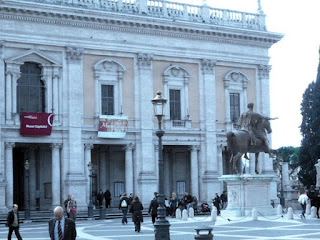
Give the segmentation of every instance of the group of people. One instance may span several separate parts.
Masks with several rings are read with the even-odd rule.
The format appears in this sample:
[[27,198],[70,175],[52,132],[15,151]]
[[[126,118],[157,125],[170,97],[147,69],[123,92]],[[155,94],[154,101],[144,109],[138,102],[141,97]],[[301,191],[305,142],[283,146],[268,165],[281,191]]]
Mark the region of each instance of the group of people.
[[144,209],[142,204],[140,201],[138,196],[134,196],[131,193],[128,197],[126,193],[122,193],[124,194],[120,197],[119,205],[119,209],[122,211],[123,215],[122,220],[122,224],[126,224],[128,223],[127,216],[128,211],[133,214],[132,215],[132,221],[134,222],[135,228],[135,232],[140,232],[141,230],[141,223],[143,222],[143,218],[142,211]]
[[103,203],[103,199],[105,199],[105,206],[106,208],[110,208],[111,200],[112,200],[111,197],[111,193],[108,189],[103,193],[104,192],[100,189],[97,195],[97,202],[99,207],[101,207]]
[[307,193],[304,188],[300,189],[300,191],[298,197],[298,201],[300,204],[302,208],[302,211],[301,218],[305,218],[306,206],[309,200],[311,208],[312,207],[316,207],[316,215],[318,219],[320,218],[319,214],[320,202],[320,189],[318,190],[316,190],[314,185],[311,185],[309,190]]
[[74,200],[74,196],[70,195],[68,195],[68,197],[64,202],[65,210],[67,213],[67,217],[73,219],[74,221],[76,220],[76,216],[78,212],[77,206],[77,202]]
[[[61,206],[57,206],[54,210],[54,218],[49,221],[49,235],[51,240],[63,239],[66,240],[75,240],[76,238],[76,227],[75,222],[73,219],[69,218],[65,218],[64,210]],[[12,209],[8,214],[7,218],[7,222],[6,224],[9,229],[7,240],[11,240],[12,234],[14,231],[16,236],[17,240],[22,240],[22,238],[19,231],[19,220],[18,205],[14,204]]]
[[224,191],[223,192],[219,197],[218,193],[215,194],[215,198],[213,200],[212,198],[213,204],[217,209],[217,214],[219,217],[221,210],[222,210],[226,209],[227,205],[228,198],[227,197],[227,193],[228,192]]

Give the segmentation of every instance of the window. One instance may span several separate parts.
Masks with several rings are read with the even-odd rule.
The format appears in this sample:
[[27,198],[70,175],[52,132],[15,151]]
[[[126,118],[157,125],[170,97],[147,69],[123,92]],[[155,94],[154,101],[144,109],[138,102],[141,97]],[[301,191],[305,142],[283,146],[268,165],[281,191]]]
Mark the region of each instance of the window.
[[121,197],[124,192],[125,192],[124,187],[124,182],[114,182],[114,196],[117,197]]
[[238,93],[231,93],[230,96],[230,118],[233,123],[237,122],[240,116],[240,94]]
[[36,63],[26,62],[20,68],[21,75],[17,82],[17,113],[26,112],[45,112],[45,93],[44,84],[41,78],[41,68]]
[[170,90],[169,94],[170,104],[170,119],[173,120],[181,120],[181,103],[180,90]]
[[186,182],[184,181],[177,181],[176,185],[177,184],[176,188],[177,186],[177,195],[184,195],[186,191]]
[[101,109],[102,115],[114,115],[114,86],[112,85],[101,85],[101,101],[102,111]]

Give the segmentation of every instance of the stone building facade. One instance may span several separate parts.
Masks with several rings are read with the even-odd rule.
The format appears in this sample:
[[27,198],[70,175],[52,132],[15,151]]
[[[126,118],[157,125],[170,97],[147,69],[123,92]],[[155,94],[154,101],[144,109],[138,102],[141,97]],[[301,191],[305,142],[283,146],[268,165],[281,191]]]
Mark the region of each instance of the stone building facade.
[[[228,171],[225,133],[232,128],[240,112],[244,111],[248,102],[255,102],[256,111],[266,115],[270,114],[268,48],[281,39],[282,35],[266,31],[264,12],[249,13],[176,3],[163,0],[49,0],[0,0],[0,211],[6,212],[14,202],[23,206],[26,181],[24,177],[24,164],[28,159],[30,176],[28,181],[31,209],[45,210],[62,203],[68,194],[74,195],[80,209],[86,209],[89,199],[90,186],[88,164],[93,163],[92,182],[92,193],[94,198],[98,190],[110,190],[114,207],[120,194],[124,191],[138,195],[144,204],[148,203],[157,189],[158,177],[156,123],[151,102],[157,91],[161,91],[168,102],[163,124],[164,129],[163,148],[165,175],[165,192],[168,197],[174,191],[180,196],[186,191],[203,201],[210,201],[216,192],[221,192],[224,186],[217,178]],[[44,136],[20,135],[22,112],[53,113],[52,134]],[[122,137],[101,137],[98,132],[100,120],[103,116],[118,119],[128,125],[121,129]],[[261,167],[262,172],[272,171],[272,163],[268,158]]]

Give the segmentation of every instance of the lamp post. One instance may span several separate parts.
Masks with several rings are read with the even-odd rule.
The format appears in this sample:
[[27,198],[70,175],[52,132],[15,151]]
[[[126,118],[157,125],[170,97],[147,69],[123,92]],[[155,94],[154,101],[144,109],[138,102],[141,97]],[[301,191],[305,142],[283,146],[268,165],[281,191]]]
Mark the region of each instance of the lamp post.
[[30,165],[28,160],[27,158],[24,164],[25,172],[25,181],[24,185],[25,199],[25,220],[30,220],[30,208],[29,187],[29,171]]
[[283,209],[285,206],[285,201],[283,189],[283,165],[282,163],[284,162],[279,162],[279,166],[281,167],[279,167],[281,179],[281,183],[280,187],[281,185],[280,200],[280,204],[282,207]]
[[89,191],[89,197],[88,214],[88,218],[91,219],[93,218],[93,210],[92,193],[92,167],[93,167],[91,162],[89,162],[87,166],[88,166],[89,174],[90,182],[89,186],[90,184]]
[[158,122],[158,129],[156,132],[158,139],[158,143],[159,147],[158,152],[158,166],[159,172],[158,193],[157,198],[159,205],[158,210],[157,208],[158,217],[154,225],[155,236],[155,240],[170,240],[170,235],[169,231],[170,223],[166,219],[166,209],[164,205],[165,201],[164,190],[164,174],[162,150],[162,137],[165,132],[161,129],[162,120],[164,113],[164,108],[167,100],[162,97],[161,92],[157,92],[156,97],[151,101],[153,105],[154,109],[154,114],[157,118]]

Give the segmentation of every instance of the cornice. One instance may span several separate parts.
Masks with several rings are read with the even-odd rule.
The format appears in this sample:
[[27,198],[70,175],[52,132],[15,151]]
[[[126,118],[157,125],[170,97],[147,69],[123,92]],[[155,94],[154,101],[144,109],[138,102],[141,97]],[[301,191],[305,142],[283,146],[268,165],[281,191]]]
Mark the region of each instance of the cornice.
[[71,13],[69,8],[66,10],[61,7],[59,12],[48,9],[28,9],[17,6],[0,6],[0,19],[5,19],[57,25],[60,25],[73,27],[86,28],[142,34],[162,36],[197,40],[210,41],[240,45],[244,45],[268,48],[281,39],[283,35],[264,31],[252,30],[214,25],[179,21],[174,21],[166,19],[158,19],[151,17],[132,16],[128,14],[112,13],[108,12],[101,14],[101,11],[95,11],[100,14],[94,14],[94,10],[75,10]]

